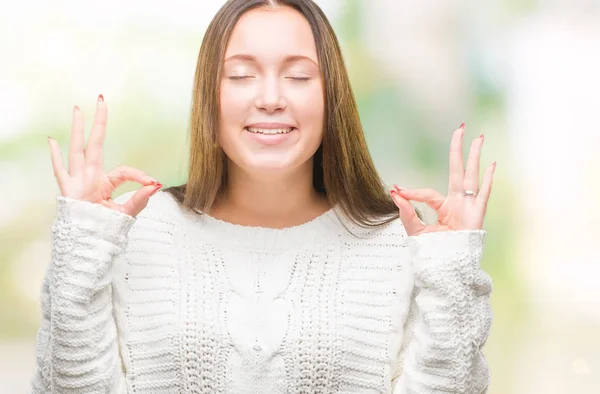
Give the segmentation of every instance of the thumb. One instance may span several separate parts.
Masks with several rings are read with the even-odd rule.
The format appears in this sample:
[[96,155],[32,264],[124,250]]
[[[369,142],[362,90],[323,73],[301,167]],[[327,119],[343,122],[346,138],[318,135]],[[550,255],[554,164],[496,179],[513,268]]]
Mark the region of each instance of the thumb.
[[424,223],[422,223],[417,214],[414,208],[409,201],[400,196],[395,190],[391,190],[390,193],[395,204],[399,209],[399,216],[406,230],[408,235],[411,236],[417,233],[425,227]]
[[122,212],[135,218],[143,209],[145,209],[151,196],[160,189],[163,185],[157,185],[153,184],[151,185],[147,185],[142,187],[135,192],[130,199],[125,202],[119,209]]

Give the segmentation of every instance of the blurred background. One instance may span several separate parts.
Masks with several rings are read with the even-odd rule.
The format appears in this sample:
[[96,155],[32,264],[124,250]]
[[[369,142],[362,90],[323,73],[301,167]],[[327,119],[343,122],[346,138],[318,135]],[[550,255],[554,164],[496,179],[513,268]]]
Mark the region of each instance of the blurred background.
[[[482,264],[494,279],[492,332],[484,350],[492,371],[490,394],[573,393],[600,393],[600,167],[600,0],[490,0],[483,2],[456,0],[318,0],[339,35],[372,155],[385,182],[411,188],[431,187],[446,193],[448,176],[448,152],[451,133],[466,121],[465,155],[471,140],[485,133],[481,167],[499,162],[484,227],[488,232]],[[183,183],[186,176],[188,119],[196,59],[204,30],[224,0],[154,2],[105,0],[100,2],[23,0],[4,4],[0,19],[0,249],[0,393],[26,393],[34,368],[35,338],[40,318],[39,295],[42,278],[50,258],[50,231],[59,192],[52,172],[47,135],[59,141],[66,158],[73,104],[83,109],[88,134],[97,95],[102,92],[109,108],[109,124],[105,152],[106,171],[124,163],[142,169],[168,186]],[[138,188],[134,183],[121,187],[117,194]]]

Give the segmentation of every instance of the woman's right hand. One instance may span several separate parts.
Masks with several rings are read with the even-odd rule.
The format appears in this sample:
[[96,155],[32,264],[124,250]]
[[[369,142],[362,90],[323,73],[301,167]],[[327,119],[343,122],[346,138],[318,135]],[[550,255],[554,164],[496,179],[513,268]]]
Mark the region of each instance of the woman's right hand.
[[[69,171],[65,168],[58,142],[48,137],[54,174],[57,180],[62,196],[100,204],[106,207],[134,217],[138,215],[146,206],[150,197],[162,187],[160,183],[140,170],[129,166],[120,166],[108,173],[103,171],[103,148],[106,134],[107,108],[102,95],[98,95],[96,112],[90,137],[84,150],[84,128],[82,112],[76,105],[74,109],[69,154]],[[115,203],[112,199],[112,194],[115,189],[126,181],[134,181],[144,185],[131,196],[123,205]]]

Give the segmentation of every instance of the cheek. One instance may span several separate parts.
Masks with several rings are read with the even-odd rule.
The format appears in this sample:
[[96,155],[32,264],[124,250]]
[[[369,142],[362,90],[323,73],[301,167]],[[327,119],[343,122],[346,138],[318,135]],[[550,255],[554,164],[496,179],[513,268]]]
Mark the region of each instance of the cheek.
[[226,84],[222,84],[220,88],[220,116],[222,124],[225,125],[239,122],[247,112],[249,99],[244,96],[244,92],[240,92],[238,88],[237,90]]
[[293,113],[297,118],[296,120],[299,122],[301,127],[307,127],[320,129],[322,127],[324,114],[324,104],[323,91],[321,85],[315,83],[314,86],[310,86],[304,89],[295,90],[292,95],[294,100],[290,100],[293,104]]

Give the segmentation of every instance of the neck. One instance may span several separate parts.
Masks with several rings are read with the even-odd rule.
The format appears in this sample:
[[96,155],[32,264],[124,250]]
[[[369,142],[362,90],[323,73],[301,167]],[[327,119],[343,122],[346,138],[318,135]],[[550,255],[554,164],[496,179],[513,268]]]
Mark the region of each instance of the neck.
[[228,177],[227,192],[207,213],[211,216],[232,223],[241,225],[280,228],[290,227],[305,223],[322,214],[330,208],[325,196],[313,189],[313,167],[311,159],[306,164],[286,173],[250,173],[241,169],[230,162],[228,169]]

